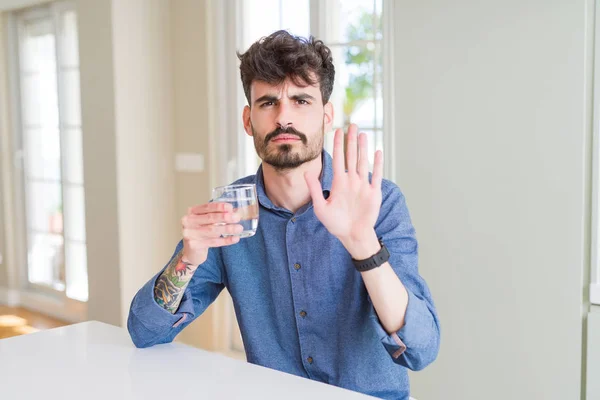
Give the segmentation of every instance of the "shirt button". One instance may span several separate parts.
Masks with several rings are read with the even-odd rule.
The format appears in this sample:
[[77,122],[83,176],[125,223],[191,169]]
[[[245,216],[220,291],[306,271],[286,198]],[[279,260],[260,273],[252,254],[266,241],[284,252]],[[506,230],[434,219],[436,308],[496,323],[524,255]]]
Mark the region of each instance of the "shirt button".
[[297,264],[294,264],[294,268],[297,270],[298,270],[302,267],[301,266],[299,263],[295,263]]
[[294,216],[291,220],[292,223],[295,223],[296,222],[296,218]]
[[309,356],[307,359],[307,362],[310,364],[314,363],[313,362],[313,358]]
[[304,311],[302,311],[299,313],[302,318],[303,316],[303,318],[307,316],[307,313]]

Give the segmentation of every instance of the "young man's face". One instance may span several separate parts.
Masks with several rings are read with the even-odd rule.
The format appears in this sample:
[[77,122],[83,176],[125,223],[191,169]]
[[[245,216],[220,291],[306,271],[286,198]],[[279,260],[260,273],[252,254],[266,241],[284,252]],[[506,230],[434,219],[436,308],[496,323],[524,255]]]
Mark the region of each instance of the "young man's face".
[[306,162],[316,159],[322,152],[324,140],[324,133],[330,130],[333,118],[333,109],[331,103],[323,104],[319,84],[302,87],[295,85],[289,77],[279,86],[272,85],[263,81],[254,81],[251,86],[251,105],[244,108],[243,117],[245,129],[248,135],[252,136],[257,154],[263,161],[279,170],[287,170],[295,168]]

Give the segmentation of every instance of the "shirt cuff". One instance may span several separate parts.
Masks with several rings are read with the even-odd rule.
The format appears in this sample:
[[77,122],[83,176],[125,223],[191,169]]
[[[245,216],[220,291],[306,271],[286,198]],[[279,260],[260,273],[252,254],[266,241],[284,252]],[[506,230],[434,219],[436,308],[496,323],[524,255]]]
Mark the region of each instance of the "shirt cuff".
[[430,336],[426,327],[430,325],[431,318],[429,309],[424,301],[420,299],[409,290],[407,288],[408,298],[408,303],[405,315],[405,321],[404,325],[399,331],[388,334],[383,327],[375,312],[373,316],[375,320],[375,328],[381,339],[382,343],[390,355],[395,359],[399,358],[408,348],[418,348],[427,347],[427,340]]

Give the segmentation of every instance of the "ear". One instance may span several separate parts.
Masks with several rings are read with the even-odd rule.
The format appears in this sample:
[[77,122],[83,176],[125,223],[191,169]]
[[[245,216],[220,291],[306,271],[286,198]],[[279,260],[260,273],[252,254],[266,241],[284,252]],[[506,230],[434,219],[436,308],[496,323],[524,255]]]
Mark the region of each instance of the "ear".
[[253,133],[251,123],[250,114],[251,110],[249,106],[246,105],[243,110],[243,116],[242,114],[244,128],[248,136],[253,136]]
[[333,105],[330,101],[328,103],[324,105],[324,121],[323,121],[325,133],[329,133],[332,129],[334,118],[334,110]]

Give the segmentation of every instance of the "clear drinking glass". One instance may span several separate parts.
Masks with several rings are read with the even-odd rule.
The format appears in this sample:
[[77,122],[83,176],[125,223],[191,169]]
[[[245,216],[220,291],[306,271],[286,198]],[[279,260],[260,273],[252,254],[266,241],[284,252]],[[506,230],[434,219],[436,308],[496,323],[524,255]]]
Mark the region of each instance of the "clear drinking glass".
[[259,207],[257,198],[256,187],[254,184],[243,184],[239,185],[231,185],[214,188],[212,192],[212,202],[224,202],[232,204],[234,211],[240,215],[240,223],[244,229],[240,234],[223,234],[224,237],[229,236],[237,236],[244,238],[253,236],[256,232],[259,216]]

